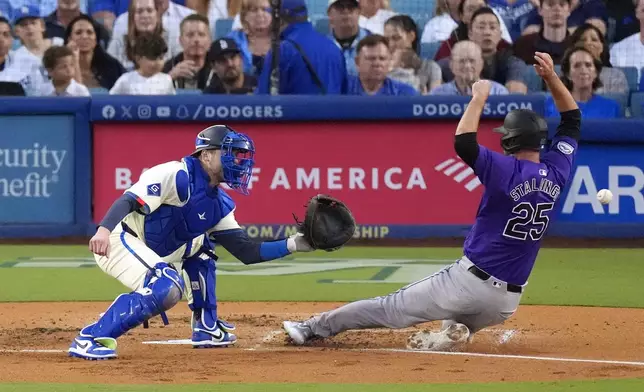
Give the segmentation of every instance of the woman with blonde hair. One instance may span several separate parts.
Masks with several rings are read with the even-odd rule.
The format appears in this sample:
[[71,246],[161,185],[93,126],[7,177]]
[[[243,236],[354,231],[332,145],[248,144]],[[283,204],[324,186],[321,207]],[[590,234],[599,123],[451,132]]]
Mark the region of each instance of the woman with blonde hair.
[[180,47],[169,41],[167,32],[163,29],[160,9],[158,7],[158,3],[153,0],[131,0],[128,9],[128,16],[127,35],[117,35],[113,36],[107,50],[108,54],[117,59],[125,68],[128,71],[135,69],[133,50],[133,46],[136,38],[147,34],[160,36],[165,40],[168,45],[169,49],[165,55],[164,60],[166,61],[182,51]]
[[243,62],[244,72],[253,75],[258,76],[261,72],[263,64],[264,58],[271,46],[271,35],[270,30],[272,19],[270,12],[270,4],[269,0],[242,0],[239,16],[242,28],[238,30],[234,30],[228,34],[228,38],[233,39],[238,45],[241,51]]
[[214,34],[216,24],[218,20],[223,19],[235,18],[233,29],[241,28],[239,17],[243,0],[186,0],[185,2],[186,6],[194,10],[201,15],[206,16],[209,20],[210,29]]

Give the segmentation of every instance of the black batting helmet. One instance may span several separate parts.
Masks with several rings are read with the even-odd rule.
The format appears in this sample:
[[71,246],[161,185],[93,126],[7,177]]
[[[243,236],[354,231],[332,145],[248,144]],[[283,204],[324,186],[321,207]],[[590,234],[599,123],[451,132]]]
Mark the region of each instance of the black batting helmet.
[[513,154],[521,150],[529,150],[539,152],[546,143],[548,135],[548,128],[546,120],[531,110],[525,109],[515,109],[506,115],[503,126],[493,129],[502,134],[501,141],[501,145],[506,155]]

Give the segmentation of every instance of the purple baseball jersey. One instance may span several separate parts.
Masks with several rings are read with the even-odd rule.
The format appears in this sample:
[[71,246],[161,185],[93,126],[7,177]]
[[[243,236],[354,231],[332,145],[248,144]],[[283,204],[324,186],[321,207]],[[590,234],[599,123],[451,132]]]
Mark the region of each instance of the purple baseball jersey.
[[566,136],[556,135],[552,142],[550,151],[542,155],[540,164],[497,153],[479,145],[479,153],[473,169],[485,188],[477,213],[475,224],[468,235],[464,244],[464,254],[481,269],[491,275],[508,283],[523,285],[527,280],[533,268],[540,246],[541,240],[555,211],[555,204],[559,198],[569,178],[573,161],[578,146],[576,139]]

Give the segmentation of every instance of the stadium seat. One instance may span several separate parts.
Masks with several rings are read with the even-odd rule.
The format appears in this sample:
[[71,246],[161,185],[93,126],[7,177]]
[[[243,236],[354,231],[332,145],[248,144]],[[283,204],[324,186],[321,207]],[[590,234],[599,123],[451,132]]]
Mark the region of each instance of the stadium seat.
[[415,18],[415,16],[420,15],[433,15],[435,8],[435,0],[391,0],[390,5],[392,10],[398,13],[403,14],[409,15]]
[[12,50],[14,50],[14,51],[20,48],[22,45],[19,39],[14,39],[12,45]]
[[99,87],[95,88],[88,88],[89,91],[91,95],[100,95],[109,94],[109,90],[105,88]]
[[314,24],[315,28],[318,32],[327,36],[330,32],[329,19],[326,17],[320,17]]
[[620,116],[624,117],[626,112],[626,108],[628,107],[629,94],[607,93],[601,93],[603,94],[598,94],[603,97],[612,99],[618,102],[620,106],[620,111],[621,109]]
[[644,77],[641,76],[644,75],[644,66],[640,71],[640,76],[639,91],[644,91]]
[[215,23],[214,35],[213,39],[218,39],[226,36],[232,29],[233,23],[234,23],[234,19],[230,18],[228,19],[218,19]]
[[306,0],[309,15],[311,18],[315,17],[319,17],[323,16],[326,17],[327,15],[328,0]]
[[198,89],[176,89],[177,95],[201,95],[202,93],[202,91]]
[[625,73],[625,74],[628,84],[630,90],[633,91],[637,91],[639,88],[639,82],[638,84],[639,74],[638,69],[635,67],[614,67],[620,69]]
[[529,94],[530,93],[543,92],[543,88],[542,80],[536,72],[535,68],[532,66],[528,66],[527,71],[525,75],[525,79]]
[[421,43],[421,47],[420,50],[421,58],[426,59],[433,59],[435,56],[441,44],[441,42],[432,42],[428,43]]
[[644,117],[644,92],[637,92],[632,94],[631,99],[631,103],[630,108],[632,117]]

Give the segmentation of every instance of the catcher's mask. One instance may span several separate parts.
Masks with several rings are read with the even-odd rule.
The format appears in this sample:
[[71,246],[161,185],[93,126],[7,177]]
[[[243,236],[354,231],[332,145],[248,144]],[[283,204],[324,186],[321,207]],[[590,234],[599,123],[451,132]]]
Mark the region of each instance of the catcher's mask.
[[246,195],[250,194],[248,187],[252,177],[252,169],[255,163],[254,159],[255,149],[254,144],[251,138],[245,134],[239,133],[227,126],[221,125],[217,125],[206,128],[197,135],[195,145],[195,150],[191,155],[197,158],[203,150],[216,149],[221,150],[221,160],[224,182],[231,188],[239,193]]
[[516,153],[521,150],[528,150],[538,152],[547,144],[548,128],[547,123],[544,118],[536,114],[534,111],[526,109],[515,109],[506,115],[503,126],[494,129],[494,131],[501,133],[501,145],[506,155],[510,155]]

